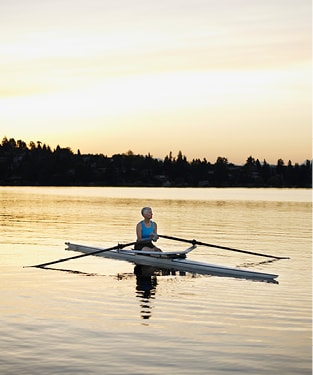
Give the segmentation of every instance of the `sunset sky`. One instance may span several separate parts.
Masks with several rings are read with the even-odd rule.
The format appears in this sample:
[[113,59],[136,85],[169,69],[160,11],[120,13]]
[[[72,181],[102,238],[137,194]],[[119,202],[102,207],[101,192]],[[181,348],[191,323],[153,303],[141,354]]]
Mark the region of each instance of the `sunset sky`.
[[274,164],[280,157],[286,162],[301,163],[311,158],[311,19],[312,13],[310,0],[120,0],[2,0],[0,6],[0,136],[36,142],[40,141],[51,146],[71,147],[74,152],[111,154],[130,151],[163,159],[171,151],[175,157],[180,149],[188,160],[199,158],[214,162],[218,156],[226,157],[229,162],[243,164],[249,155]]

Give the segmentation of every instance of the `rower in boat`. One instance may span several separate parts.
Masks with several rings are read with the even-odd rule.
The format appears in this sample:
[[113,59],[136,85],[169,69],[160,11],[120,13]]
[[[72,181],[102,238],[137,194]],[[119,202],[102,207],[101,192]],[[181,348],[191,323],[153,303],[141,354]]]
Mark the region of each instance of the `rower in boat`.
[[[139,241],[116,245],[108,248],[102,248],[66,242],[67,250],[77,251],[83,254],[39,264],[30,267],[34,267],[43,268],[58,263],[91,255],[117,260],[126,261],[139,266],[142,271],[142,266],[156,268],[160,270],[166,270],[171,273],[173,272],[201,274],[216,276],[221,276],[236,277],[278,283],[275,279],[279,276],[277,274],[273,274],[234,267],[230,267],[202,262],[185,258],[186,255],[195,249],[198,245],[211,247],[253,255],[271,258],[271,262],[275,259],[291,259],[288,257],[283,257],[222,246],[203,242],[162,235],[157,235],[157,237],[185,242],[193,245],[182,251],[155,251],[149,246],[147,251],[144,247],[140,250],[126,248],[136,245]],[[143,272],[135,272],[135,274],[143,275]]]
[[153,213],[151,207],[145,207],[141,209],[141,214],[144,219],[139,222],[136,226],[137,241],[135,245],[135,250],[152,251],[160,252],[163,251],[152,243],[157,241],[159,237],[157,233],[157,223],[152,220]]

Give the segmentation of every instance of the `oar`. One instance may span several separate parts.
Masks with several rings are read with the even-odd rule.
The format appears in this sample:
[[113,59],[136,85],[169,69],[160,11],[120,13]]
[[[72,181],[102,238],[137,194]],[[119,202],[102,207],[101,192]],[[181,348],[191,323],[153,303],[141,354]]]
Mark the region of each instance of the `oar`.
[[103,249],[88,253],[89,254],[82,254],[71,257],[59,259],[59,260],[49,262],[31,266],[25,266],[22,268],[32,267],[41,268],[50,265],[63,262],[74,259],[85,257],[90,255],[94,255],[99,253],[117,249],[121,249],[125,247],[134,245],[137,242],[130,242],[132,243],[123,244],[119,244],[115,246],[109,248]]
[[288,257],[279,257],[271,255],[260,253],[242,250],[223,246],[206,243],[194,240],[191,240],[174,237],[165,235],[162,235],[158,234],[159,237],[162,238],[174,240],[184,242],[190,243],[194,245],[206,246],[211,247],[227,250],[243,253],[260,256],[272,258],[277,259],[291,259]]

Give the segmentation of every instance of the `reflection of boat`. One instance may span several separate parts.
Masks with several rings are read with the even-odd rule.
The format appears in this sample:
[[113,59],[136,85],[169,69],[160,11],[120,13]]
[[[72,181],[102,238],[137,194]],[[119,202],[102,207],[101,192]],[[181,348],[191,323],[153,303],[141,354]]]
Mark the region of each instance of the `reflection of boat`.
[[186,254],[195,249],[197,247],[194,245],[183,251],[179,252],[158,252],[142,251],[118,249],[110,250],[105,249],[101,252],[101,248],[71,243],[67,242],[67,250],[71,250],[81,252],[86,254],[96,252],[94,255],[112,259],[127,261],[137,265],[153,267],[173,271],[189,272],[190,273],[244,278],[260,280],[272,281],[279,276],[278,275],[259,272],[238,268],[234,268],[185,259],[186,258]]

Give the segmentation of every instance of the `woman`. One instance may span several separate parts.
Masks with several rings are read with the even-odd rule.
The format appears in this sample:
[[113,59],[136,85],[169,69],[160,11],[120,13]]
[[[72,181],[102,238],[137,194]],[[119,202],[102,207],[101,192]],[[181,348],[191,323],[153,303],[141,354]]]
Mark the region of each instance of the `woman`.
[[157,224],[151,220],[153,215],[151,207],[145,207],[141,209],[141,213],[144,218],[145,219],[141,221],[136,225],[137,242],[135,245],[135,250],[154,251],[162,251],[151,242],[153,241],[157,241],[158,237],[157,232]]

